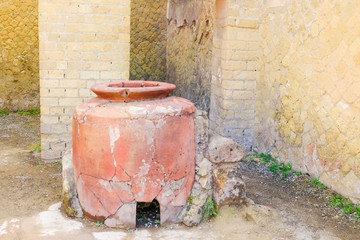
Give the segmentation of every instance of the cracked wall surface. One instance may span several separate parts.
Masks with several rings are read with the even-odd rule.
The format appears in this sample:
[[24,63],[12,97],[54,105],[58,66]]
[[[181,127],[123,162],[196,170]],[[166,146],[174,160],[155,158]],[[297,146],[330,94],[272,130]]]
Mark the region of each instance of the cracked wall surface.
[[12,111],[23,110],[27,110],[31,108],[39,108],[39,65],[38,16],[38,1],[22,0],[10,0],[0,2],[0,91],[0,109],[7,109]]
[[166,77],[166,42],[167,22],[166,18],[167,2],[166,0],[156,0],[154,1],[142,0],[131,1],[131,22],[130,39],[131,43],[130,52],[130,80],[142,80],[165,81]]
[[360,201],[360,66],[360,19],[359,15],[360,5],[359,1],[325,1],[296,0],[292,1],[268,1],[264,9],[260,30],[261,37],[259,67],[257,84],[256,121],[255,137],[258,149],[262,152],[268,152],[294,164],[297,169],[310,173],[314,178],[318,178],[332,188],[356,201]]

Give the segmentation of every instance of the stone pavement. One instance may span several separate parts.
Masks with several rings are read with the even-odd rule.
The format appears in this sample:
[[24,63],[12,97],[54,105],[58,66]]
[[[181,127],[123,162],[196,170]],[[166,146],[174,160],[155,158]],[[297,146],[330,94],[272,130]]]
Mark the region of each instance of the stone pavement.
[[[13,240],[63,240],[115,240],[136,239],[140,240],[163,239],[204,239],[200,231],[194,231],[190,232],[185,230],[159,229],[149,230],[145,229],[133,231],[129,231],[117,229],[109,229],[110,231],[101,227],[97,230],[86,226],[79,221],[69,219],[61,213],[61,203],[57,203],[49,207],[47,211],[42,212],[35,216],[21,219],[13,218],[0,220],[0,239]],[[212,237],[210,238],[206,237],[206,239],[217,239]]]
[[231,240],[243,239],[250,240],[327,240],[342,240],[325,229],[318,229],[307,225],[301,221],[294,223],[283,218],[283,214],[272,208],[259,205],[252,205],[241,208],[224,208],[213,221],[204,223],[196,227],[187,227],[183,225],[170,225],[166,227],[148,229],[126,230],[107,228],[103,226],[97,227],[93,224],[89,224],[67,218],[61,211],[61,203],[56,203],[47,210],[32,217],[18,219],[16,218],[0,219],[0,239],[5,240],[109,240],[216,240],[220,239]]

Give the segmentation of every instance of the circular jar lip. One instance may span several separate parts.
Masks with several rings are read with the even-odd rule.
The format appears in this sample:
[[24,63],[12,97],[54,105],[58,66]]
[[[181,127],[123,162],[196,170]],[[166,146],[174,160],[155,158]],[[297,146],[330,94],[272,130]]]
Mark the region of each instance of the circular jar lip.
[[170,93],[174,91],[176,87],[174,84],[164,82],[150,81],[132,80],[130,81],[121,81],[107,82],[96,84],[91,87],[91,90],[96,94],[98,98],[113,101],[125,102],[146,100],[166,98]]

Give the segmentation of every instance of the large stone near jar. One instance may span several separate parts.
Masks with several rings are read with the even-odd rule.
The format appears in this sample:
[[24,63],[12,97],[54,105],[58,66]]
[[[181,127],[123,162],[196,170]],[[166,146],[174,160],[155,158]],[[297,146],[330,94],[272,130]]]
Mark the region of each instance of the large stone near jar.
[[240,168],[238,165],[230,164],[224,164],[213,170],[212,180],[213,186],[213,197],[214,201],[217,205],[219,207],[226,205],[239,205],[244,204],[246,200],[245,183],[243,182]]
[[73,120],[73,161],[75,178],[79,200],[85,215],[95,221],[99,220],[112,227],[128,227],[135,228],[136,222],[136,202],[152,202],[155,198],[160,205],[161,224],[175,222],[191,193],[194,182],[195,171],[194,108],[194,104],[185,99],[176,97],[166,97],[176,88],[173,84],[145,81],[130,81],[126,82],[101,83],[91,88],[98,96],[76,107]]
[[211,136],[209,144],[208,149],[209,160],[214,163],[227,163],[238,162],[242,160],[242,159],[245,155],[245,150],[237,143],[233,140],[232,139],[223,137],[219,135],[214,135],[212,136]]

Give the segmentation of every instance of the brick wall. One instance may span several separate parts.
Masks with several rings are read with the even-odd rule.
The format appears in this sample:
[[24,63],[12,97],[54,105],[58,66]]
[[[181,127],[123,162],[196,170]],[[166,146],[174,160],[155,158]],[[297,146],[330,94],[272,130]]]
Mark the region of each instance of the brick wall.
[[129,75],[130,29],[130,0],[39,0],[40,78],[41,124],[42,159],[53,159],[60,158],[64,150],[71,141],[71,128],[73,111],[75,106],[91,96],[90,87],[97,82],[116,80],[127,80]]
[[299,0],[288,1],[280,0],[266,2],[260,30],[261,36],[259,70],[257,85],[256,120],[256,132],[255,136],[257,148],[262,152],[268,152],[275,156],[279,156],[281,160],[289,161],[299,170],[310,173],[314,178],[318,178],[332,188],[356,201],[360,201],[360,65],[360,19],[359,15],[360,3],[356,1],[321,1]]
[[0,110],[5,109],[13,111],[22,109],[27,110],[31,108],[39,108],[39,65],[38,58],[39,54],[38,43],[38,4],[37,0],[8,0],[0,2],[0,94]]
[[166,43],[167,21],[166,16],[167,4],[167,0],[156,0],[152,1],[146,0],[138,0],[136,1],[131,1],[131,31],[130,33],[131,37],[130,60],[130,79],[135,80],[142,80],[165,81],[166,77]]
[[234,139],[248,149],[253,146],[256,88],[256,77],[259,43],[259,31],[260,1],[239,1],[233,0],[195,1],[191,0],[183,1],[174,1],[169,1],[168,16],[169,21],[167,47],[167,81],[175,83],[178,87],[176,94],[191,100],[200,108],[210,111],[210,128],[218,134]]
[[252,148],[253,142],[255,109],[257,60],[258,58],[259,36],[258,25],[259,25],[260,7],[259,1],[253,1],[217,0],[216,4],[214,48],[213,69],[213,76],[211,90],[210,126],[214,131],[219,133],[224,136],[234,139],[248,149]]

